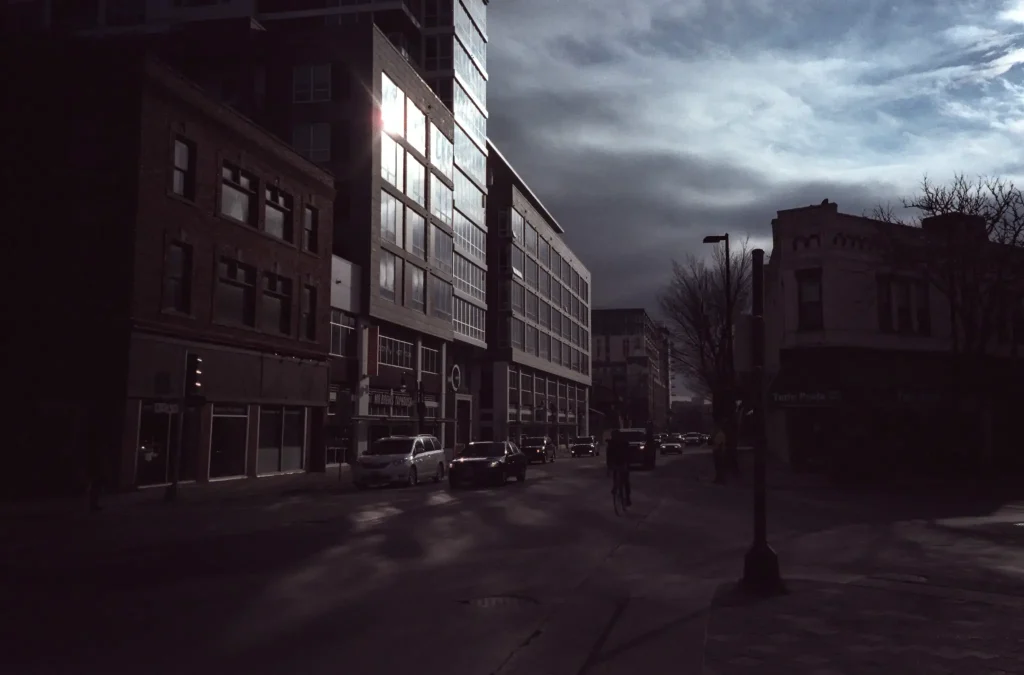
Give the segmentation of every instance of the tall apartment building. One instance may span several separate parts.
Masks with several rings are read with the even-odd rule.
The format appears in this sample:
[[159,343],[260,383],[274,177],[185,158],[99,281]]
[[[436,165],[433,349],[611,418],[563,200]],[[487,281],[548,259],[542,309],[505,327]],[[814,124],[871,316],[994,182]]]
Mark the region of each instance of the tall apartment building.
[[669,339],[667,331],[642,308],[625,309],[599,309],[593,311],[593,369],[594,407],[605,415],[606,423],[616,424],[615,416],[623,418],[621,423],[631,426],[644,426],[650,423],[657,429],[667,429],[670,407]]
[[[11,205],[17,226],[9,231],[6,268],[19,279],[36,279],[42,270],[61,270],[48,281],[11,296],[8,310],[18,318],[7,337],[13,359],[6,375],[15,396],[7,438],[13,440],[4,491],[74,490],[99,468],[107,490],[164,484],[171,479],[171,453],[181,445],[180,479],[200,482],[316,468],[324,463],[324,423],[328,386],[329,310],[334,180],[329,174],[165,66],[136,51],[35,46],[26,51],[9,44],[1,56],[11,85],[23,93],[4,102],[5,119],[18,133],[4,135],[3,157],[20,159],[8,187],[21,196]],[[201,357],[203,399],[184,399],[188,355]],[[51,85],[45,88],[31,86],[41,76]]]
[[[770,450],[798,463],[838,452],[864,456],[867,461],[883,467],[900,462],[927,462],[946,439],[951,398],[952,335],[949,300],[915,264],[900,265],[887,252],[897,237],[934,251],[928,240],[946,241],[951,232],[975,232],[984,241],[985,223],[959,214],[926,219],[920,228],[908,228],[839,212],[837,204],[826,201],[818,205],[779,211],[773,222],[773,251],[765,272],[766,369],[769,383],[768,436]],[[1003,289],[1017,302],[1007,303],[1005,316],[993,318],[992,343],[986,347],[986,358],[973,364],[984,371],[970,378],[996,393],[982,433],[975,434],[963,449],[973,452],[990,442],[1003,461],[1023,466],[1016,419],[1024,390],[1024,366],[1015,355],[1024,343],[1024,289]],[[977,391],[963,391],[964,402],[978,401]]]
[[519,438],[531,435],[547,435],[560,440],[589,433],[590,345],[590,302],[591,274],[561,238],[565,231],[493,144],[489,148],[490,193],[488,207],[489,228],[488,253],[492,272],[489,276],[490,297],[501,299],[493,304],[489,325],[491,365],[483,377],[481,438]]

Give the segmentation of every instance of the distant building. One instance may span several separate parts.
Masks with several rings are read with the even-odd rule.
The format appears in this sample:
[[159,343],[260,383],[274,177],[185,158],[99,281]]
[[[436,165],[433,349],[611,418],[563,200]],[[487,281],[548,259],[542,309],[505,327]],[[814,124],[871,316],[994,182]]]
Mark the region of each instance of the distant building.
[[[836,204],[825,202],[819,205],[780,211],[773,221],[773,251],[765,273],[766,370],[768,382],[768,438],[770,450],[797,463],[815,463],[833,455],[862,456],[879,466],[905,462],[913,466],[934,458],[950,429],[942,413],[951,403],[951,348],[950,309],[945,297],[912,269],[895,268],[885,252],[894,236],[935,237],[949,228],[980,228],[978,236],[984,236],[984,224],[967,216],[952,215],[926,220],[922,229],[899,231],[902,227],[839,212]],[[1024,371],[1013,344],[1024,345],[1024,312],[1008,313],[995,332],[982,380],[999,392],[985,429],[994,448],[1004,447],[1006,461],[1020,461],[1018,419]],[[986,443],[977,435],[971,444],[970,453]],[[977,398],[973,392],[961,392],[968,399]]]
[[[19,317],[8,336],[13,359],[6,382],[14,393],[13,439],[4,490],[34,493],[75,489],[87,478],[89,465],[105,469],[107,488],[159,485],[171,479],[169,456],[182,437],[181,479],[199,481],[322,468],[328,373],[333,177],[242,116],[215,101],[183,77],[139,52],[93,47],[42,46],[3,52],[10,85],[22,93],[4,103],[5,119],[19,133],[4,135],[3,157],[19,158],[12,187],[19,194],[5,251],[14,278],[43,281],[9,298],[8,312]],[[204,401],[182,405],[187,353],[202,356]]]
[[593,327],[592,347],[593,356],[594,407],[605,414],[609,424],[614,425],[612,418],[621,417],[623,425],[642,426],[652,422],[657,429],[667,429],[670,403],[669,338],[667,330],[655,321],[641,308],[625,309],[600,309],[592,311]]

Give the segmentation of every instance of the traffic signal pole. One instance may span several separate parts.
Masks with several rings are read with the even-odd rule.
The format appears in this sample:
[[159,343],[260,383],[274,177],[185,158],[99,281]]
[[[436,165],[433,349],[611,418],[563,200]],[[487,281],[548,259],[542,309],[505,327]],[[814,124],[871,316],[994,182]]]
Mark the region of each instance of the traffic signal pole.
[[198,355],[185,351],[185,366],[182,381],[182,394],[179,400],[177,425],[178,429],[176,446],[172,449],[170,468],[170,481],[165,491],[164,502],[173,502],[177,499],[184,438],[184,421],[187,401],[193,398],[201,396],[201,378],[202,372],[201,368],[202,360]]

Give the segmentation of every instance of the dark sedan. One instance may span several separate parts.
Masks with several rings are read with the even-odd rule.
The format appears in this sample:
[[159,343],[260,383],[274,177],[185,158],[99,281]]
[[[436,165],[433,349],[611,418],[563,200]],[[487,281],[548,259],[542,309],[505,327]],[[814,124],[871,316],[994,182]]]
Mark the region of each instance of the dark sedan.
[[504,485],[511,476],[521,482],[525,480],[527,460],[525,456],[511,442],[491,441],[469,443],[461,454],[450,463],[449,470],[449,484],[452,489],[468,485]]
[[598,456],[599,452],[597,446],[596,439],[591,436],[573,438],[570,442],[570,452],[572,457],[593,456]]
[[528,462],[533,462],[538,461],[543,464],[556,459],[556,448],[553,442],[547,437],[524,437],[522,440],[522,451],[525,455]]

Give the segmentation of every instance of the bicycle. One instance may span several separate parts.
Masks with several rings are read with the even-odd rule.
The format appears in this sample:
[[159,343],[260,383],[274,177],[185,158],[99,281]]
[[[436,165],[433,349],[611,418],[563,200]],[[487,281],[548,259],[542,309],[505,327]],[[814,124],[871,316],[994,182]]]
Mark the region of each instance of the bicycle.
[[623,476],[624,469],[616,468],[612,470],[613,484],[612,495],[613,505],[616,515],[620,515],[626,512],[628,508],[627,498]]

